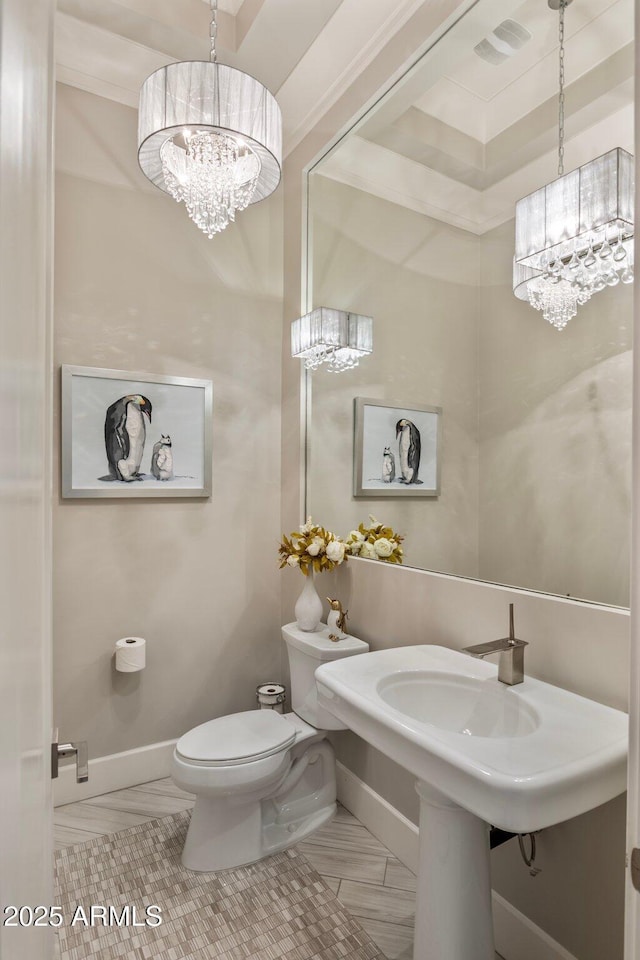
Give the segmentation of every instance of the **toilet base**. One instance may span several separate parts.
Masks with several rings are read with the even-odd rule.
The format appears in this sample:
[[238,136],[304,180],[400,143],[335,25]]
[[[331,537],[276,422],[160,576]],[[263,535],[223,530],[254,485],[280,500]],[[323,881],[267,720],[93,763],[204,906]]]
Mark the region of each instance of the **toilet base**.
[[266,797],[233,793],[222,795],[198,794],[194,806],[182,856],[182,863],[187,869],[199,872],[209,872],[244,866],[294,845],[332,819],[336,811],[335,759],[332,746],[324,738],[312,743],[303,743],[292,750],[292,763],[286,775]]
[[301,841],[334,818],[337,808],[336,801],[312,814],[308,814],[296,821],[292,821],[285,825],[275,823],[265,827],[264,834],[264,848],[263,857],[285,849]]
[[233,796],[218,798],[199,796],[193,809],[182,855],[182,863],[187,869],[199,872],[215,871],[252,862],[256,859],[255,850],[260,848],[261,826],[260,805],[255,803],[238,804]]
[[[262,816],[260,804],[249,804],[246,811],[231,799],[221,808],[220,801],[202,797],[197,800],[192,813],[191,820],[181,859],[186,869],[197,872],[212,872],[244,866],[286,849],[302,840],[333,819],[338,805],[334,803],[320,810],[285,824],[271,823],[262,831]],[[216,822],[224,822],[224,830],[220,832],[211,829]]]

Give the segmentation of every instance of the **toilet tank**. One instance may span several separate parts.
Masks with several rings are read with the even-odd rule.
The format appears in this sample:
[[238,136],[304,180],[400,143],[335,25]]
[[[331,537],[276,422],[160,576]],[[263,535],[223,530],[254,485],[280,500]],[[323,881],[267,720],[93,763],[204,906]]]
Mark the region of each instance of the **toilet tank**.
[[318,704],[314,671],[323,663],[367,652],[370,648],[367,643],[351,636],[336,642],[329,639],[330,629],[322,623],[314,632],[302,631],[295,622],[282,627],[282,635],[287,645],[291,679],[291,702],[293,711],[304,720],[316,728],[322,730],[348,729],[340,721]]

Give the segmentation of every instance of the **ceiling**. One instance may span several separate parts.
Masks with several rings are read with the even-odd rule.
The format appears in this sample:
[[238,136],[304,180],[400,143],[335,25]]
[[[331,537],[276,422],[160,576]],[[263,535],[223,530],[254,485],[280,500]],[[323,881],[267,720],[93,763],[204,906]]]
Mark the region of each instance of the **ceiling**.
[[[219,0],[217,58],[259,78],[277,97],[283,112],[285,155],[296,146],[351,82],[375,57],[397,30],[428,0],[237,0]],[[210,8],[208,0],[57,0],[56,45],[57,80],[132,107],[137,107],[140,85],[149,74],[166,63],[179,60],[208,59]]]
[[[515,202],[555,177],[557,168],[558,16],[543,0],[479,0],[320,166],[319,173],[480,235],[513,217]],[[634,0],[576,0],[566,11],[566,133],[565,170],[569,170],[619,145],[633,153]],[[497,65],[480,59],[473,49],[507,19],[515,21],[530,38]]]
[[[512,217],[515,201],[554,177],[557,163],[557,13],[550,11],[545,0],[479,0],[320,166],[322,174],[480,235]],[[414,13],[434,0],[218,0],[218,59],[255,76],[276,95],[283,112],[285,157],[293,149]],[[209,58],[210,0],[58,0],[56,22],[57,80],[136,109],[141,84],[151,72],[171,61]],[[571,169],[617,145],[633,151],[633,0],[575,0],[566,12],[567,132],[566,169]],[[498,65],[482,61],[472,49],[505,20],[514,20],[531,37]]]

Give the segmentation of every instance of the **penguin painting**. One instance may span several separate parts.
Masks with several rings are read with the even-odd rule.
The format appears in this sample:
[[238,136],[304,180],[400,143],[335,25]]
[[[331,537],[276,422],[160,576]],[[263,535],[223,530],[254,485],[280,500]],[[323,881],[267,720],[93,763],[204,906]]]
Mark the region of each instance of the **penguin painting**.
[[423,482],[418,477],[421,454],[421,443],[420,432],[413,422],[403,418],[396,423],[396,438],[399,439],[400,482],[407,484],[419,484]]
[[382,475],[383,482],[388,483],[392,483],[395,478],[395,458],[389,446],[384,448],[383,456]]
[[152,405],[148,398],[140,395],[129,395],[120,398],[107,408],[104,429],[106,452],[111,479],[128,482],[143,479],[140,470],[146,437],[145,414],[151,424]]
[[168,435],[161,435],[161,439],[154,444],[152,456],[151,471],[155,479],[162,481],[174,480],[172,446],[171,437]]

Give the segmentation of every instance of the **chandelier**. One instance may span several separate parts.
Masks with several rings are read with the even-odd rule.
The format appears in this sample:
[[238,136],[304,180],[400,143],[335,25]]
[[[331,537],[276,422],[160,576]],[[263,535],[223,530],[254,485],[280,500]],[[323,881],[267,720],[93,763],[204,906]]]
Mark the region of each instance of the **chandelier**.
[[138,159],[143,173],[157,186],[179,202],[183,202],[191,219],[210,238],[224,229],[247,206],[269,196],[278,186],[281,174],[282,140],[281,112],[276,100],[266,88],[254,78],[236,69],[217,62],[216,46],[217,28],[217,0],[211,0],[210,60],[172,63],[154,72],[145,80],[140,93],[138,132]]
[[573,0],[548,0],[549,6],[559,10],[559,144],[557,179],[519,201],[516,206],[516,232],[513,283],[514,294],[540,312],[559,331],[594,294],[610,286],[633,281],[634,255],[633,231],[634,187],[634,158],[622,148],[616,148],[569,173],[564,174],[564,9]]
[[325,363],[329,372],[342,372],[356,367],[361,358],[372,353],[373,347],[373,318],[332,308],[320,307],[292,322],[291,331],[291,352],[293,357],[303,359],[308,370],[315,370]]

